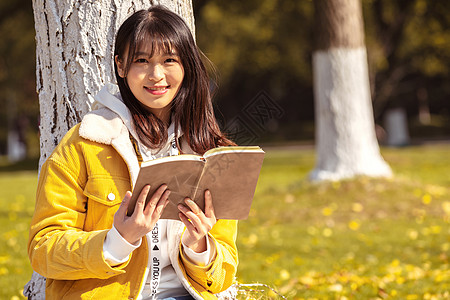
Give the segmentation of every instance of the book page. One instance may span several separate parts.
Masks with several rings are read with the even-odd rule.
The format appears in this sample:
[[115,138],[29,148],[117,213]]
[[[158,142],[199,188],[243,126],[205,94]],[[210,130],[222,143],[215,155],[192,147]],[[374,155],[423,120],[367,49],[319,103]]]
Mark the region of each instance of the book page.
[[217,147],[209,150],[205,152],[206,153],[202,156],[206,159],[211,156],[218,155],[223,153],[236,152],[251,152],[260,153],[264,151],[258,146],[220,146],[222,147]]

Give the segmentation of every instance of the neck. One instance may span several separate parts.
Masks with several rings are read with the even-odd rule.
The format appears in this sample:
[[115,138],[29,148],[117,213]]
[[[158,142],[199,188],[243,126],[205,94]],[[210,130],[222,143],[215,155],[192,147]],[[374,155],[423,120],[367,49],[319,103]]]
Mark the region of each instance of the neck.
[[172,109],[164,107],[166,108],[156,109],[152,109],[150,110],[155,116],[166,124],[168,125],[170,124],[171,114],[171,110]]

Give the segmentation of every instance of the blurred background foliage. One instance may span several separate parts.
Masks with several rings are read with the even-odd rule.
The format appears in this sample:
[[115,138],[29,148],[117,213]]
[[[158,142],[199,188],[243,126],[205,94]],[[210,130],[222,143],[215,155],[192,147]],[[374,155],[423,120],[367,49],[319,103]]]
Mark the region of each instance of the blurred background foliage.
[[[314,111],[311,58],[314,50],[313,6],[312,0],[291,1],[271,0],[224,1],[213,0],[194,0],[197,40],[200,47],[217,67],[219,74],[219,88],[216,95],[218,115],[224,124],[239,113],[262,90],[284,110],[283,115],[269,123],[263,134],[259,136],[259,142],[282,142],[314,139]],[[450,2],[435,0],[362,0],[375,120],[382,127],[384,113],[391,108],[401,107],[407,110],[411,137],[450,137],[450,50]],[[39,113],[37,96],[35,90],[35,36],[31,1],[19,0],[3,0],[0,4],[0,32],[2,39],[0,46],[0,154],[6,154],[8,133],[14,129],[20,132],[19,136],[27,145],[28,156],[37,156],[39,151],[38,130]]]
[[[275,141],[313,139],[314,106],[313,102],[311,57],[314,50],[313,1],[285,1],[269,0],[229,1],[206,0],[194,1],[198,44],[217,66],[220,73],[221,83],[217,98],[225,119],[232,117],[262,89],[283,107],[285,113],[276,126],[272,124],[262,140]],[[450,66],[450,1],[404,0],[395,1],[383,0],[362,0],[375,120],[383,127],[383,116],[388,109],[401,107],[406,109],[410,123],[410,133],[412,137],[449,136],[450,96],[449,74]],[[422,117],[419,121],[419,111]]]
[[6,154],[7,146],[8,133],[14,130],[19,132],[19,138],[27,144],[29,155],[35,156],[39,154],[38,126],[39,112],[38,98],[36,94],[35,73],[35,39],[34,22],[31,1],[19,0],[4,0],[0,2],[0,34],[1,38],[0,49],[0,154]]

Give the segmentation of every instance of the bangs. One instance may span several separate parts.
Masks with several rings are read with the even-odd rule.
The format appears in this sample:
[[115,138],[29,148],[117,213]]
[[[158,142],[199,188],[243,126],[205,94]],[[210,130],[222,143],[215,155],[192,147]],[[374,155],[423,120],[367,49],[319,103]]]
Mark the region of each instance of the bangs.
[[156,54],[165,54],[174,55],[172,54],[180,55],[180,44],[181,46],[180,38],[175,30],[171,30],[171,26],[161,26],[165,24],[159,24],[156,22],[152,22],[152,18],[150,18],[149,22],[146,22],[136,30],[134,39],[130,39],[129,48],[126,66],[127,70],[130,68],[131,63],[144,48],[147,55],[148,53],[151,58]]
[[135,46],[134,56],[143,49],[150,50],[150,52],[147,52],[151,58],[156,54],[173,54],[177,53],[176,49],[173,46],[169,38],[159,35],[145,34],[140,38],[139,38]]

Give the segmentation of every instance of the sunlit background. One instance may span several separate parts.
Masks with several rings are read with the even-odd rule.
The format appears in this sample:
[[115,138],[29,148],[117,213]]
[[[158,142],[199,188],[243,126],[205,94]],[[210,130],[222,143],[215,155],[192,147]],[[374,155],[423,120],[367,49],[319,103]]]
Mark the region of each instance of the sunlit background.
[[[227,127],[248,112],[248,105],[257,98],[270,101],[273,115],[263,127],[248,125],[252,142],[263,146],[267,153],[249,219],[240,223],[238,242],[240,261],[238,280],[242,283],[261,283],[273,289],[265,289],[264,295],[247,299],[277,299],[276,291],[289,299],[450,299],[450,50],[450,1],[426,0],[391,1],[387,0],[362,0],[374,115],[379,142],[382,146],[381,153],[395,174],[391,179],[374,179],[363,177],[336,182],[312,183],[306,178],[314,166],[314,106],[311,62],[315,39],[313,1],[239,0],[193,0],[197,43],[218,68],[219,84],[215,97],[217,113],[223,127]],[[26,251],[29,223],[33,212],[39,150],[39,109],[35,86],[35,46],[32,8],[29,0],[1,0],[0,5],[0,229],[0,299],[22,299],[22,290],[32,273]],[[387,117],[393,113],[404,117],[407,139],[397,143],[388,139]]]
[[[295,1],[255,0],[243,1],[195,0],[194,5],[197,43],[217,67],[219,78],[219,88],[216,95],[217,114],[224,126],[263,91],[284,110],[281,116],[272,119],[263,130],[257,133],[257,141],[265,144],[297,141],[314,142],[314,102],[312,88],[312,77],[311,56],[314,48],[313,1]],[[363,0],[363,8],[374,113],[380,143],[386,143],[386,112],[399,109],[407,115],[409,142],[413,143],[424,138],[440,139],[450,136],[450,45],[450,4],[446,1],[433,1],[417,0],[405,1]],[[8,139],[11,151],[23,146],[23,154],[10,154],[14,160],[16,155],[34,157],[39,155],[38,133],[39,113],[37,96],[35,90],[35,49],[33,15],[30,1],[20,0],[3,0],[0,5],[0,116],[0,155],[8,155]]]

